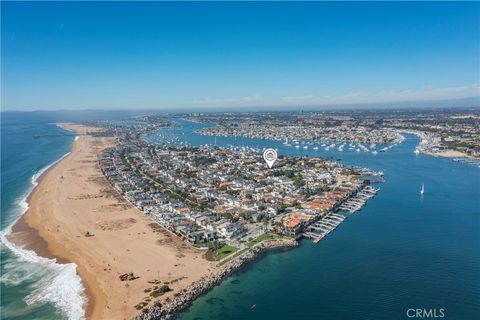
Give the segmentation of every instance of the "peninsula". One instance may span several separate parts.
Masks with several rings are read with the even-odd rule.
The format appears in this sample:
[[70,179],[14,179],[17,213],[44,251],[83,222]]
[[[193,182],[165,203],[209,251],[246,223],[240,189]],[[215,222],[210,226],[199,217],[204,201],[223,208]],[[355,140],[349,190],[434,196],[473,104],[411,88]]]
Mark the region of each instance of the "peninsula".
[[30,208],[13,228],[10,239],[46,257],[57,258],[59,262],[74,262],[86,288],[88,319],[129,319],[133,317],[149,319],[176,313],[242,265],[270,248],[298,246],[297,239],[303,236],[319,241],[337,227],[346,217],[336,211],[355,212],[376,192],[363,177],[367,174],[382,175],[366,169],[348,167],[334,161],[317,158],[280,157],[273,169],[268,169],[256,148],[230,149],[215,147],[198,148],[167,144],[152,144],[143,139],[147,134],[176,125],[168,119],[156,115],[122,122],[64,123],[59,125],[77,134],[71,153],[47,172],[29,200]]

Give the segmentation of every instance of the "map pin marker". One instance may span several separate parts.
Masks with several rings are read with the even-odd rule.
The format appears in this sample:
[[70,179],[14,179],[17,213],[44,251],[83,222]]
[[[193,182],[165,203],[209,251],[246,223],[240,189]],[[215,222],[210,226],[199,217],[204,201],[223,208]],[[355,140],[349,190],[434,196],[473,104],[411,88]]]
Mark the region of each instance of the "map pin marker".
[[269,168],[272,168],[273,165],[277,159],[277,155],[278,157],[276,150],[272,148],[269,148],[265,150],[263,154],[263,157]]

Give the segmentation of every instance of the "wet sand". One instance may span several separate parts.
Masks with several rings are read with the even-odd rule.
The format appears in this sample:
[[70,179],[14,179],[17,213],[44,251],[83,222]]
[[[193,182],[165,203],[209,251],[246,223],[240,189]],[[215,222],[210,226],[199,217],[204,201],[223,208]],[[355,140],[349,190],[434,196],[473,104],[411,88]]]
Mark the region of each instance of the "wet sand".
[[[60,124],[65,128],[75,131],[80,136],[73,144],[71,153],[47,172],[29,199],[29,211],[14,225],[10,240],[36,251],[41,256],[57,259],[60,263],[73,262],[77,265],[77,271],[85,284],[88,301],[86,316],[92,319],[129,319],[156,300],[148,294],[156,285],[168,283],[172,291],[159,298],[164,299],[172,296],[215,269],[214,264],[202,259],[202,251],[192,247],[164,230],[118,195],[101,173],[96,157],[104,148],[115,145],[114,138],[86,136],[87,131],[92,131],[97,129],[73,124]],[[132,271],[138,279],[126,282],[119,281],[118,275]],[[95,235],[90,237],[84,237],[87,231]]]

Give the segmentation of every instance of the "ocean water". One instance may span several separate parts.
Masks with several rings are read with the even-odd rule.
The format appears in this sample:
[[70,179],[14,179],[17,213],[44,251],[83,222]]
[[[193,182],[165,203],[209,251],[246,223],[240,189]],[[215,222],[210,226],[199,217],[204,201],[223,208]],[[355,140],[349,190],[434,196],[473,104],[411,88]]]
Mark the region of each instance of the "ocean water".
[[59,111],[55,112],[1,112],[1,200],[0,231],[1,248],[0,255],[1,261],[0,268],[0,319],[83,319],[85,303],[84,288],[80,278],[76,273],[76,266],[72,264],[58,264],[53,260],[39,257],[34,252],[25,250],[8,241],[5,236],[9,233],[10,227],[25,211],[28,207],[27,197],[36,185],[40,176],[49,167],[68,153],[76,135],[53,124],[62,121],[84,121],[100,119],[125,119],[135,115],[152,113],[152,111]]
[[[406,134],[407,140],[385,153],[374,154],[347,150],[343,152],[293,148],[284,146],[282,142],[243,138],[217,137],[216,144],[222,146],[276,147],[281,155],[300,155],[332,157],[346,163],[385,171],[385,182],[379,185],[381,190],[361,211],[350,216],[333,232],[317,245],[308,240],[302,241],[300,248],[266,254],[240,271],[227,278],[223,283],[195,301],[179,318],[183,320],[198,319],[408,319],[407,310],[413,308],[443,310],[446,319],[477,319],[480,315],[480,168],[473,165],[454,163],[449,159],[413,154],[419,139],[415,136]],[[176,137],[176,141],[194,145],[215,144],[215,137],[197,135],[193,131],[206,125],[177,120],[183,129],[168,130],[148,136],[149,140],[159,142]],[[426,184],[423,198],[419,193],[422,183]]]
[[36,185],[39,177],[48,167],[68,153],[75,135],[45,121],[25,118],[11,117],[2,113],[1,134],[1,188],[1,239],[2,243],[1,258],[1,295],[2,319],[62,319],[66,317],[73,319],[79,319],[84,315],[83,304],[85,299],[83,295],[83,286],[80,279],[76,274],[76,266],[72,264],[58,264],[53,260],[39,257],[34,252],[23,249],[10,243],[4,236],[8,233],[11,225],[28,207],[27,196]]
[[[351,216],[336,230],[318,244],[302,241],[300,248],[266,254],[228,278],[220,285],[194,302],[179,318],[188,319],[410,319],[405,315],[408,308],[443,308],[447,319],[477,319],[480,313],[480,168],[472,165],[454,163],[448,159],[413,154],[414,148],[419,141],[416,136],[408,135],[406,141],[388,152],[375,155],[347,150],[343,152],[293,148],[285,147],[282,142],[217,136],[216,145],[229,146],[276,147],[281,155],[302,155],[331,157],[349,164],[364,166],[385,171],[385,180],[378,195],[370,201],[363,210]],[[87,113],[2,113],[1,132],[1,234],[3,238],[9,226],[25,209],[27,204],[23,200],[33,187],[41,171],[68,152],[75,135],[54,126],[51,122],[102,118],[123,119],[132,113]],[[82,287],[73,265],[60,265],[14,247],[12,252],[2,238],[1,263],[1,319],[76,319],[82,316]],[[195,135],[193,131],[206,125],[177,120],[184,128],[162,131],[161,135],[194,145],[215,144],[215,137]],[[425,196],[420,198],[419,191],[422,183],[425,183]],[[159,141],[160,133],[148,137],[152,141]]]

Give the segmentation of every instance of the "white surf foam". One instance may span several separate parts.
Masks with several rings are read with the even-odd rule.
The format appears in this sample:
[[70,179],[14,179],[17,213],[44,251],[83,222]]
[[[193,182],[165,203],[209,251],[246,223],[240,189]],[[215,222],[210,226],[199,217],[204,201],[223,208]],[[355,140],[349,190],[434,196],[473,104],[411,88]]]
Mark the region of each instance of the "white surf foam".
[[[35,288],[30,295],[25,298],[25,302],[30,305],[36,303],[51,303],[61,310],[69,319],[76,320],[85,318],[85,307],[87,299],[84,293],[85,289],[80,278],[76,272],[76,266],[74,263],[64,264],[58,264],[55,259],[50,259],[38,256],[34,251],[28,250],[9,241],[7,237],[11,232],[13,226],[28,209],[28,197],[38,184],[38,180],[47,170],[70,154],[70,151],[57,160],[34,174],[31,179],[31,185],[26,194],[19,202],[19,206],[21,211],[15,220],[6,228],[0,232],[0,241],[3,246],[7,248],[16,256],[17,260],[15,264],[26,263],[30,263],[42,269],[41,278],[35,284]],[[15,283],[18,279],[15,273],[15,265],[5,268],[6,274],[2,275],[1,281],[7,283]],[[26,277],[30,277],[27,273]]]
[[61,128],[63,130],[71,132],[75,132],[74,130],[64,127],[57,123],[50,123],[53,124],[59,128]]

